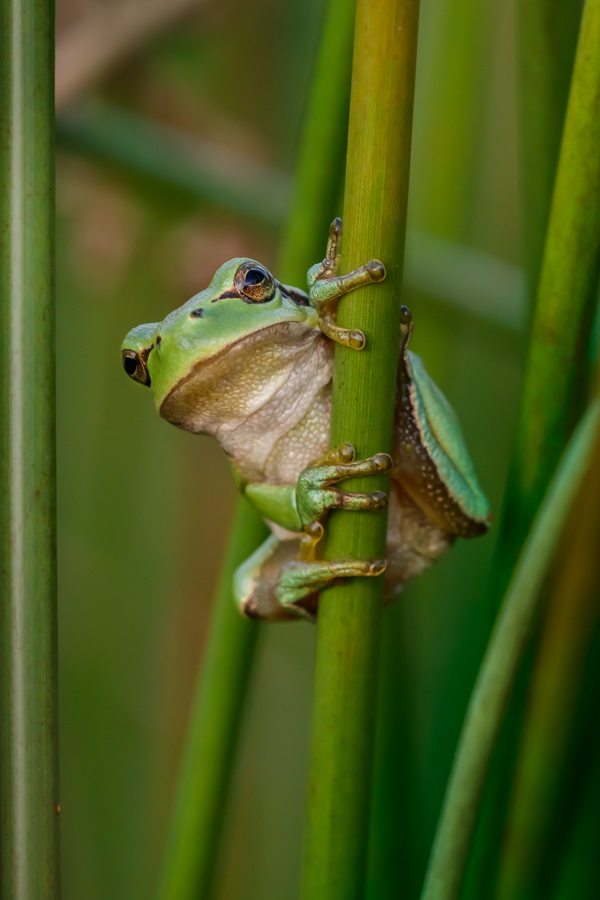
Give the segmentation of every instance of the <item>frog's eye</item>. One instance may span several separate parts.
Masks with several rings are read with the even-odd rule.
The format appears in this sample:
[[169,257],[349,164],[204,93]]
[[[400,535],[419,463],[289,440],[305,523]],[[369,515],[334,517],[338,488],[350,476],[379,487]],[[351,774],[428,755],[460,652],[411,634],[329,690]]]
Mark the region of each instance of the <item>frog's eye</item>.
[[240,266],[235,275],[235,287],[245,301],[255,303],[263,303],[271,300],[275,292],[275,283],[269,272],[259,264],[252,261],[248,261]]
[[151,381],[147,366],[147,358],[152,347],[147,350],[145,349],[138,353],[132,350],[122,350],[122,363],[126,373],[130,377],[134,380],[149,387],[150,387]]

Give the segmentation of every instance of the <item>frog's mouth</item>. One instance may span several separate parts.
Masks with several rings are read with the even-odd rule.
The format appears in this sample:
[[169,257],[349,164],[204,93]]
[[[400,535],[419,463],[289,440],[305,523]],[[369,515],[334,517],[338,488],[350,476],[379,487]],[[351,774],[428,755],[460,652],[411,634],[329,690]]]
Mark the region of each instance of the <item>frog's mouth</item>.
[[151,386],[151,380],[147,365],[148,356],[154,347],[153,343],[149,348],[145,348],[138,352],[128,349],[122,350],[122,361],[123,367],[127,375],[135,381],[149,387]]

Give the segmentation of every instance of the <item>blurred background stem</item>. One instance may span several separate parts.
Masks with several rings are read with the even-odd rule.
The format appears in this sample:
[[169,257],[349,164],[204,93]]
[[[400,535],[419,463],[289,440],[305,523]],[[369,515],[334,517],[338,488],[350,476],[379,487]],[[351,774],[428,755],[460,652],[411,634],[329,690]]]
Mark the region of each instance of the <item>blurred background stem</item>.
[[[351,440],[359,458],[390,449],[399,341],[400,312],[419,6],[417,0],[359,0],[357,5],[344,210],[345,230],[343,269],[348,272],[374,257],[383,260],[388,271],[385,283],[356,291],[341,302],[338,320],[343,327],[362,327],[368,343],[361,353],[336,345],[330,446]],[[302,888],[303,900],[358,900],[364,893],[371,783],[382,588],[381,579],[355,578],[346,587],[333,587],[321,595],[319,612],[309,802]],[[385,556],[386,516],[380,513],[336,513],[328,520],[326,557],[367,559]],[[372,490],[386,487],[386,478],[374,478],[353,484],[350,490]]]
[[[586,347],[589,340],[597,283],[597,264],[600,236],[600,57],[599,50],[600,4],[595,0],[588,0],[584,10],[546,240],[529,355],[512,478],[509,483],[496,581],[501,587],[506,580],[586,394],[584,380],[588,372]],[[502,807],[495,804],[495,817],[483,831],[484,853],[496,846]],[[503,773],[496,772],[493,780],[500,782]]]
[[496,896],[497,900],[528,900],[532,898],[543,861],[552,858],[547,854],[548,838],[564,816],[555,817],[561,778],[572,733],[588,657],[597,627],[600,608],[600,559],[597,550],[600,545],[600,441],[597,436],[589,465],[564,534],[560,565],[555,575],[529,689],[528,707],[512,791],[512,799],[503,846]]
[[583,15],[544,249],[516,443],[516,451],[503,522],[502,566],[512,566],[558,460],[585,401],[585,379],[588,374],[587,351],[596,296],[600,239],[600,59],[598,48],[599,8],[596,0],[587,0]]
[[186,747],[165,858],[163,878],[159,894],[161,900],[187,900],[210,897],[216,867],[227,798],[256,646],[259,624],[242,617],[235,605],[232,593],[233,572],[267,536],[268,529],[253,507],[243,497],[239,502],[223,569],[195,700],[192,709]]
[[517,68],[518,78],[520,182],[521,216],[521,249],[530,309],[535,301],[565,114],[581,13],[582,2],[563,2],[559,0],[516,0],[517,30]]
[[554,478],[524,548],[503,603],[472,694],[450,778],[421,900],[455,900],[459,895],[481,797],[491,758],[514,682],[539,606],[544,581],[566,530],[567,522],[577,494],[585,484],[597,438],[600,407],[597,400],[590,409],[574,435]]
[[55,390],[54,294],[54,6],[45,0],[2,0],[0,7],[0,378],[0,594],[0,834],[1,856],[0,893],[4,900],[48,900],[59,897],[57,701]]
[[323,256],[328,226],[335,215],[335,206],[340,194],[344,176],[355,10],[354,0],[329,0],[325,12],[320,50],[316,61],[301,139],[292,202],[287,225],[280,245],[278,277],[285,283],[305,287],[307,269]]

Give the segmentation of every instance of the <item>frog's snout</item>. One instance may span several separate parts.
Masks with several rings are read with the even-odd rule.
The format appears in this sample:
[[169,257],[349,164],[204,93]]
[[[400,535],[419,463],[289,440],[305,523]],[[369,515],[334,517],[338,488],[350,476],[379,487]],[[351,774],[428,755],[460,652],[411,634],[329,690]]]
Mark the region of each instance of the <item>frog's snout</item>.
[[124,349],[122,352],[122,361],[123,367],[127,375],[134,380],[149,387],[151,386],[151,381],[147,365],[147,360],[150,353],[154,346],[154,344],[149,348],[145,348],[138,352],[130,349]]

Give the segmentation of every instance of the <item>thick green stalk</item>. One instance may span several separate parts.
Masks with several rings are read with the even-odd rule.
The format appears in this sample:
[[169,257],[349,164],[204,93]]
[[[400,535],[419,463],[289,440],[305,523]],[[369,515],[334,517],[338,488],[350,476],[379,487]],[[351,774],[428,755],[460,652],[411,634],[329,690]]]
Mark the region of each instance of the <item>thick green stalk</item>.
[[236,609],[232,594],[232,574],[268,534],[267,527],[247,501],[240,500],[218,593],[204,661],[190,720],[190,728],[167,849],[160,893],[161,900],[184,900],[210,897],[230,779],[251,671],[258,630],[257,623],[243,618]]
[[59,897],[56,664],[55,388],[54,363],[54,10],[51,0],[2,0],[0,7],[0,411],[0,599],[0,823],[1,863],[0,890],[3,900],[39,900]]
[[586,351],[597,286],[600,239],[600,52],[600,0],[587,0],[582,19],[541,272],[517,438],[516,453],[503,530],[505,564],[512,565],[582,406],[584,395],[582,380],[586,370]]
[[301,140],[290,217],[280,250],[280,271],[278,275],[284,282],[305,287],[307,269],[323,256],[323,236],[336,213],[335,206],[341,187],[345,159],[355,7],[355,0],[329,0],[326,9],[322,35],[313,78]]
[[581,3],[561,0],[517,0],[517,50],[519,117],[521,226],[522,254],[531,306],[536,295],[569,89],[581,12]]
[[456,753],[432,852],[421,900],[455,900],[459,894],[487,772],[513,686],[539,605],[542,586],[555,553],[560,544],[568,515],[588,469],[597,437],[600,403],[596,400],[574,434],[544,500],[524,548],[505,597],[472,694]]
[[[360,290],[341,301],[338,321],[343,327],[363,328],[368,343],[362,352],[336,347],[330,444],[352,441],[360,458],[381,451],[390,451],[399,343],[400,312],[418,20],[418,0],[361,0],[357,3],[344,216],[346,238],[342,265],[347,272],[374,257],[384,261],[388,274],[385,282]],[[308,820],[302,893],[305,900],[359,900],[364,890],[373,744],[375,697],[382,595],[381,579],[356,578],[346,587],[335,587],[323,592],[320,600]],[[338,513],[330,517],[326,553],[329,558],[351,557],[364,559],[385,556],[386,515],[370,513]],[[356,482],[360,491],[387,487],[385,478]]]
[[[243,619],[235,609],[231,592],[233,570],[258,546],[267,533],[262,518],[241,498],[224,568],[205,662],[200,675],[168,843],[159,900],[204,900],[212,895],[216,858],[221,834],[224,810],[256,642],[256,624]],[[307,269],[322,252],[322,239],[330,211],[321,207],[315,213],[303,198],[313,197],[313,178],[338,185],[338,155],[332,152],[332,144],[341,145],[342,136],[327,129],[322,133],[320,123],[329,117],[345,135],[346,112],[338,113],[336,104],[344,105],[344,94],[339,89],[346,72],[352,34],[345,31],[345,50],[338,31],[332,27],[332,14],[328,13],[316,71],[305,134],[299,159],[294,214],[300,206],[303,228],[297,228],[292,217],[282,240],[282,265],[277,274],[284,282],[304,285]],[[331,0],[337,18],[347,19],[354,0]],[[311,230],[321,225],[319,250],[313,259],[311,244],[315,237]]]

